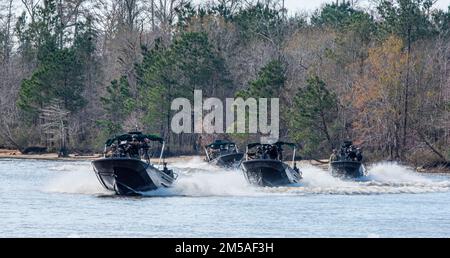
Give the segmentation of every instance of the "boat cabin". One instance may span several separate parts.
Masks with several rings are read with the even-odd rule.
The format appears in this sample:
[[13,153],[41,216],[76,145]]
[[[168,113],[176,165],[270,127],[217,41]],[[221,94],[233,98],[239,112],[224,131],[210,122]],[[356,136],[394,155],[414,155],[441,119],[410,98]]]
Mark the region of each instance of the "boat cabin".
[[[106,157],[111,157],[118,158],[116,157],[127,158],[144,159],[148,161],[154,154],[151,150],[151,146],[153,142],[159,143],[163,145],[161,152],[162,157],[164,146],[164,140],[160,137],[153,135],[146,135],[141,132],[130,132],[125,134],[119,135],[107,140],[105,144],[104,155]],[[153,151],[156,152],[156,150]]]
[[221,140],[217,140],[212,143],[206,146],[205,147],[205,152],[207,157],[207,161],[210,161],[215,159],[221,156],[236,153],[238,153],[238,149],[236,144],[232,142]]
[[288,146],[292,148],[293,148],[293,158],[295,159],[296,146],[292,143],[282,142],[278,142],[273,144],[268,144],[254,143],[247,145],[246,158],[247,160],[262,159],[267,159],[283,161],[283,155],[284,153],[283,146]]
[[363,158],[361,149],[353,145],[352,141],[344,141],[339,151],[335,150],[334,149],[330,159],[331,162],[344,161],[350,161],[361,162]]

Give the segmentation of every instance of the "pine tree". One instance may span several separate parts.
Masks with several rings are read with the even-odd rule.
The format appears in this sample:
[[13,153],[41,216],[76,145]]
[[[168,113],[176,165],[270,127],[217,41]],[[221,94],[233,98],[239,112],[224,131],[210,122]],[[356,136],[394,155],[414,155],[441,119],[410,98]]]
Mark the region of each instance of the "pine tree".
[[318,76],[312,76],[307,79],[306,88],[301,88],[295,96],[293,108],[291,112],[291,136],[297,141],[304,143],[304,151],[309,154],[317,154],[325,149],[330,150],[335,146],[336,141],[333,129],[335,121],[337,117],[338,108],[336,95],[327,88],[325,82],[321,80]]
[[269,98],[280,97],[281,90],[283,89],[286,79],[285,72],[285,68],[281,62],[276,60],[271,60],[268,64],[264,66],[258,74],[257,78],[249,83],[249,87],[245,90],[238,92],[237,96],[245,98],[250,98],[248,97],[257,98]]

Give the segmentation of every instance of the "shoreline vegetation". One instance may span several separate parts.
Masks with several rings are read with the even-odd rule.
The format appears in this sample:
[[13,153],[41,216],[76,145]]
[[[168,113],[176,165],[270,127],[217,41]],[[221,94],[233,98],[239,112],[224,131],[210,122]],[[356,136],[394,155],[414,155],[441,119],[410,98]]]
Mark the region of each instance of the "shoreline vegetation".
[[[174,133],[171,123],[179,111],[171,108],[175,99],[195,100],[194,91],[203,91],[202,99],[215,98],[224,102],[228,97],[241,100],[272,98],[279,99],[279,139],[297,144],[304,159],[325,159],[345,141],[349,140],[362,149],[365,160],[372,162],[390,160],[416,167],[434,168],[450,162],[450,8],[439,9],[433,0],[380,0],[367,8],[357,1],[329,1],[313,12],[287,10],[282,0],[123,0],[105,1],[83,0],[1,0],[0,5],[0,148],[18,149],[24,152],[60,152],[63,157],[77,152],[86,155],[102,152],[105,140],[114,135],[136,130],[157,135],[164,139],[168,156],[201,154],[202,147],[217,139],[231,140],[240,146],[259,141],[262,133]],[[206,119],[203,128],[224,128],[221,119]],[[203,118],[219,111],[220,107],[203,105]],[[238,114],[249,118],[249,112],[236,110],[235,127],[239,126]]]
[[[58,157],[58,153],[29,154],[22,154],[20,151],[16,150],[0,149],[0,159],[18,159],[37,160],[60,161],[92,161],[103,157],[103,154],[83,155],[70,154],[66,157]],[[450,167],[440,166],[430,167],[426,168],[423,166],[419,167],[409,166],[419,173],[430,174],[450,174]],[[203,159],[205,157],[201,155],[178,155],[176,156],[168,157],[164,159],[169,165],[174,162],[189,161],[195,158],[199,158]],[[328,169],[328,160],[300,160],[302,161],[297,161],[299,165],[310,165],[318,167],[322,169]],[[152,158],[151,161],[156,163],[160,160],[157,158]]]

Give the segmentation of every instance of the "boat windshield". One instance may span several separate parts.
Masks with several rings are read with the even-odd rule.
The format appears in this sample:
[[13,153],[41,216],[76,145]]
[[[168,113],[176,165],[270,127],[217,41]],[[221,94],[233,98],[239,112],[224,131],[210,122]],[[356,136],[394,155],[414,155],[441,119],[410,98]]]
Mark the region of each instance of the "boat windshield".
[[209,159],[210,160],[214,159],[222,155],[237,153],[238,151],[237,147],[235,143],[221,140],[216,140],[216,141],[204,147],[207,155]]
[[353,145],[354,144],[350,141],[345,141],[341,146],[340,151],[334,150],[331,156],[330,157],[330,161],[354,161],[361,162],[363,158],[361,149]]

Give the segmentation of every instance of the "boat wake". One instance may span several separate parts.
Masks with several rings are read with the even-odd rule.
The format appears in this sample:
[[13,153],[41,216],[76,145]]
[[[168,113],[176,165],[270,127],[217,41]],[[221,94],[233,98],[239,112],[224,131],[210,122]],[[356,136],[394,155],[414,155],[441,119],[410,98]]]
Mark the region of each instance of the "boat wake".
[[172,190],[174,194],[188,196],[193,196],[197,197],[202,196],[250,196],[259,194],[254,188],[248,184],[239,170],[226,169],[211,165],[198,158],[195,158],[187,162],[180,162],[170,165],[179,176],[178,181]]
[[[277,195],[281,196],[290,195],[294,196],[299,195],[324,194],[337,195],[366,195],[411,193],[409,194],[440,192],[450,192],[450,178],[442,176],[428,176],[419,174],[407,167],[394,163],[377,163],[367,168],[369,175],[356,181],[344,180],[333,177],[329,171],[313,166],[300,166],[304,178],[300,184],[292,185],[286,187],[268,188],[255,187],[248,184],[240,170],[228,170],[209,165],[198,157],[188,161],[169,164],[179,176],[178,180],[172,188],[164,189],[143,193],[144,196],[153,197],[165,197],[186,196],[197,197],[220,196],[256,196]],[[75,162],[61,164],[49,169],[58,174],[50,180],[45,187],[45,191],[62,193],[106,195],[113,194],[103,189],[96,178],[90,163],[86,162]]]
[[329,172],[313,166],[302,167],[304,178],[302,184],[296,187],[288,187],[276,189],[267,189],[267,191],[278,192],[282,192],[292,194],[330,194],[353,195],[358,194],[362,195],[377,194],[423,193],[438,192],[445,192],[450,191],[450,182],[448,178],[433,178],[418,174],[411,169],[407,167],[392,163],[383,162],[375,164],[368,168],[368,176],[355,180],[345,180],[333,177]]
[[49,168],[49,170],[57,172],[55,177],[52,177],[47,183],[43,191],[50,192],[62,193],[77,194],[84,194],[93,195],[91,194],[106,195],[111,194],[101,186],[97,179],[90,163],[86,162],[66,163],[59,165],[54,166]]

